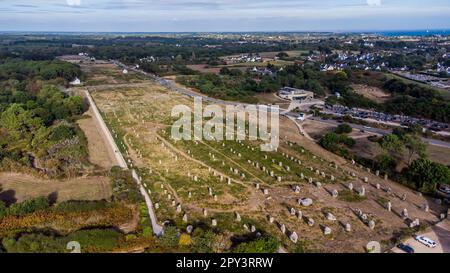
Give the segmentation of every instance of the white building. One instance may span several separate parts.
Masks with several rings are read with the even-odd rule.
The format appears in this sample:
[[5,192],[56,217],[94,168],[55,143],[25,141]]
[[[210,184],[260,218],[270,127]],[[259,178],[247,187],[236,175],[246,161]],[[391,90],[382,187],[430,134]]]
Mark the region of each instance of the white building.
[[285,87],[281,89],[280,89],[278,93],[279,97],[289,100],[294,101],[310,100],[314,98],[314,93],[309,91],[289,87]]
[[70,85],[81,85],[81,82],[79,78],[77,77],[72,81],[71,80]]

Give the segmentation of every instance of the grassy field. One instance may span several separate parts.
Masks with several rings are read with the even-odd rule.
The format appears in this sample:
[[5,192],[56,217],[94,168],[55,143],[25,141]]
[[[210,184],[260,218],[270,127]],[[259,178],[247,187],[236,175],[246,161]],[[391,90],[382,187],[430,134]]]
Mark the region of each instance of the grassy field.
[[[396,210],[406,207],[414,217],[429,221],[437,220],[434,215],[419,210],[417,205],[428,201],[409,190],[390,181],[386,181],[363,169],[339,159],[336,167],[331,155],[310,143],[298,137],[298,129],[291,123],[283,119],[281,145],[276,152],[263,152],[259,150],[259,142],[241,141],[176,141],[170,138],[171,126],[176,119],[170,116],[173,107],[180,104],[192,107],[192,101],[186,97],[170,92],[155,84],[139,87],[120,87],[94,92],[93,96],[106,121],[131,167],[137,168],[153,201],[160,206],[156,211],[160,221],[168,221],[183,229],[189,224],[208,226],[230,238],[234,236],[242,236],[250,232],[245,227],[255,226],[256,230],[276,236],[289,251],[296,247],[279,230],[277,224],[285,224],[288,231],[295,231],[302,237],[302,242],[319,251],[364,251],[365,238],[382,241],[389,240],[393,230],[405,226],[403,220],[394,214],[383,210],[377,202],[380,197],[392,199]],[[371,231],[354,213],[355,206],[378,220],[377,228]],[[408,193],[408,201],[402,202],[396,197],[374,188],[374,183],[380,183],[384,187],[390,187],[399,195],[404,192]],[[350,181],[354,184],[355,192],[363,187],[367,190],[366,197],[353,203],[355,193],[344,195]],[[306,221],[290,214],[291,207],[302,211],[305,217],[314,219],[316,223],[313,227],[307,226]],[[302,198],[311,198],[315,202],[309,207],[301,207],[297,200]],[[322,227],[329,226],[333,231],[332,236],[323,236]],[[340,221],[328,221],[325,216],[329,212],[333,213]],[[342,224],[349,222],[354,230],[350,233],[344,231]],[[343,194],[343,198],[332,198],[331,193],[334,189]],[[270,224],[267,220],[268,215],[275,217],[275,224]],[[239,223],[234,220],[237,211],[242,219]],[[217,227],[211,227],[211,219],[217,219]],[[293,191],[293,186],[300,186],[300,194]],[[366,175],[369,179],[369,184],[362,181]],[[318,156],[309,151],[320,152]],[[186,213],[187,223],[182,219]],[[296,143],[289,141],[292,136]],[[226,183],[231,178],[231,184]],[[310,177],[314,183],[309,183]]]
[[0,173],[0,185],[4,188],[0,198],[8,203],[21,201],[36,197],[53,195],[57,198],[56,201],[61,202],[71,200],[96,200],[109,199],[112,193],[109,178],[105,177],[95,177],[77,178],[59,181],[60,180],[46,180],[23,174],[7,173]]

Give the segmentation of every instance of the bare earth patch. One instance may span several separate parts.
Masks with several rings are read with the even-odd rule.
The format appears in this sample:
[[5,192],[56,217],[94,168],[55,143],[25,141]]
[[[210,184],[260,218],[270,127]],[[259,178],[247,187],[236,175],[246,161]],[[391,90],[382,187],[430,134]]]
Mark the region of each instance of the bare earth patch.
[[357,93],[365,97],[378,103],[380,103],[384,102],[390,98],[390,95],[379,88],[366,85],[354,84],[353,83],[352,87],[355,91]]

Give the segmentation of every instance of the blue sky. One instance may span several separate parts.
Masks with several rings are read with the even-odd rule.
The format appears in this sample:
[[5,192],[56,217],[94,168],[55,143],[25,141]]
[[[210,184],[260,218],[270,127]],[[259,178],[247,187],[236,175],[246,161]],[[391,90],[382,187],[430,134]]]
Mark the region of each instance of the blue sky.
[[291,0],[0,0],[0,31],[122,31],[127,32],[212,31],[342,31],[375,30],[450,29],[450,0]]

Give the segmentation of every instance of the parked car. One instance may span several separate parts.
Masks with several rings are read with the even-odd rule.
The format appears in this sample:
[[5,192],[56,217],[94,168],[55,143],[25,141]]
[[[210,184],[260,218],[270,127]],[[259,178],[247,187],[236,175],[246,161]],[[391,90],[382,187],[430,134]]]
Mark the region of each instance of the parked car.
[[431,248],[435,248],[437,245],[437,243],[432,240],[431,239],[424,236],[417,236],[415,239],[419,242],[426,246]]
[[414,249],[410,246],[405,244],[399,244],[397,247],[403,251],[407,253],[415,253]]

